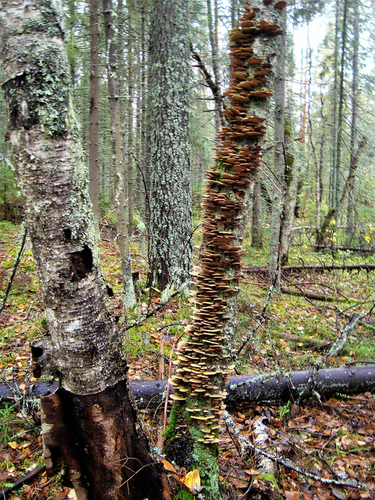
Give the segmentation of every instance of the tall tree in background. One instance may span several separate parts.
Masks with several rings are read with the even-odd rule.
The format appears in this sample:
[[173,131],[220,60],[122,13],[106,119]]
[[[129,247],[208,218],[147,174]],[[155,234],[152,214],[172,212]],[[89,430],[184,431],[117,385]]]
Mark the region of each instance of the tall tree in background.
[[90,196],[93,208],[94,217],[99,221],[99,58],[98,54],[99,46],[98,29],[99,23],[98,0],[90,0],[89,6],[90,14],[90,156]]
[[[358,133],[359,93],[359,39],[360,35],[359,24],[359,14],[358,1],[356,0],[352,0],[352,7],[353,30],[352,49],[352,71],[351,114],[352,112],[351,121],[350,164],[350,166],[354,164]],[[353,176],[348,187],[348,203],[347,214],[346,231],[349,236],[352,236],[354,232],[354,194],[355,176]]]
[[132,0],[127,0],[127,23],[128,27],[127,48],[127,149],[126,153],[127,175],[128,190],[127,188],[128,199],[129,236],[133,233],[134,229],[133,198],[133,137],[134,133],[133,112],[133,82],[134,78],[133,71],[133,28],[132,24],[133,8],[133,4]]
[[70,100],[70,70],[64,46],[61,18],[53,1],[32,0],[25,6],[23,0],[6,0],[0,12],[0,46],[2,85],[7,109],[9,133],[16,172],[25,207],[26,219],[45,309],[48,332],[34,348],[39,357],[44,374],[58,377],[62,386],[53,394],[41,398],[43,437],[47,469],[53,468],[55,458],[62,454],[79,500],[163,499],[159,471],[149,452],[147,441],[140,426],[128,387],[122,341],[114,320],[107,309],[106,290],[101,270],[87,185],[87,172],[82,163],[76,123]]
[[192,263],[192,221],[190,173],[189,102],[189,74],[188,3],[183,0],[154,0],[151,13],[149,65],[148,116],[148,129],[149,167],[151,171],[151,201],[149,255],[149,268],[150,282],[163,291],[168,285],[178,287],[189,280]]
[[349,0],[343,0],[343,14],[341,36],[341,53],[339,75],[338,115],[337,118],[336,141],[336,148],[335,161],[333,168],[334,175],[333,176],[334,185],[333,189],[334,195],[334,206],[337,207],[340,199],[340,189],[342,170],[341,164],[342,160],[342,156],[341,151],[343,139],[344,115],[344,106],[345,74],[347,43],[347,29],[348,7]]
[[75,40],[76,11],[76,7],[75,0],[68,0],[68,31],[69,29],[68,38],[67,49],[69,64],[70,64],[72,85],[74,87],[76,76],[77,46]]
[[[146,40],[148,33],[146,33],[146,16],[148,12],[146,8],[146,0],[142,0],[141,11],[141,33],[140,48],[141,52],[140,57],[140,69],[141,71],[140,80],[140,157],[142,160],[137,166],[137,171],[140,172],[140,169],[147,164],[146,131],[147,98],[146,93],[147,87],[146,83],[147,77],[147,65]],[[140,199],[141,203],[139,208],[141,221],[140,234],[140,248],[142,261],[145,261],[146,255],[146,229],[145,221],[147,220],[149,208],[148,203],[148,193],[146,193],[147,185],[147,176],[146,174],[144,179],[142,175],[141,183],[137,186],[140,192]],[[143,167],[143,170],[147,175],[148,169]]]
[[103,12],[106,42],[107,79],[108,83],[108,92],[110,107],[110,119],[113,151],[115,167],[115,183],[114,187],[116,207],[116,218],[117,240],[119,246],[121,270],[124,292],[124,303],[125,307],[132,307],[136,305],[136,300],[132,278],[130,254],[126,212],[125,187],[125,183],[122,158],[122,151],[121,147],[122,143],[120,119],[120,111],[118,83],[118,72],[117,51],[114,25],[112,0],[103,0]]
[[285,265],[288,263],[289,253],[289,249],[291,238],[295,207],[296,202],[297,186],[299,176],[299,172],[295,160],[293,144],[293,131],[290,111],[287,107],[286,113],[286,117],[284,129],[284,159],[285,163],[284,172],[284,206],[282,215],[279,254],[280,265]]
[[220,128],[225,125],[225,120],[222,113],[223,105],[220,87],[221,87],[220,81],[219,70],[218,47],[218,9],[217,0],[215,2],[214,17],[212,10],[212,4],[211,0],[207,0],[207,16],[212,59],[212,65],[214,76],[214,80],[215,86],[218,90],[218,96],[214,95],[215,109],[215,126],[216,136],[218,135]]
[[280,263],[279,256],[279,249],[281,238],[281,220],[283,212],[284,203],[285,179],[285,162],[284,149],[285,127],[285,80],[286,58],[286,7],[282,9],[275,9],[274,14],[275,18],[274,21],[282,27],[282,34],[277,38],[278,42],[277,53],[277,61],[275,65],[274,82],[274,100],[275,104],[274,121],[274,154],[273,171],[276,182],[272,195],[272,212],[270,232],[270,270],[271,282],[275,281],[277,271]]
[[[358,22],[358,3],[345,0],[342,5],[343,10],[340,30],[340,24],[338,20],[339,10],[336,11],[336,32],[341,31],[341,42],[340,63],[338,74],[338,93],[334,92],[335,97],[333,109],[332,128],[334,133],[333,142],[334,153],[330,173],[330,208],[324,219],[318,232],[316,240],[318,244],[325,244],[327,235],[331,233],[348,202],[348,216],[352,217],[349,198],[352,193],[359,162],[367,142],[366,137],[362,137],[358,142],[358,93],[359,85],[358,62],[358,40],[360,36]],[[346,102],[345,96],[350,92],[345,80],[345,72],[348,65],[348,44],[352,37],[352,58],[351,110]],[[338,60],[338,44],[336,40],[334,54],[336,63]],[[350,147],[346,146],[346,135],[350,136]],[[345,162],[348,166],[347,176],[344,169]],[[352,27],[350,23],[350,14],[352,10]]]
[[251,234],[251,246],[260,250],[263,246],[263,234],[261,222],[261,192],[259,176],[259,172],[257,171],[253,178],[252,208]]

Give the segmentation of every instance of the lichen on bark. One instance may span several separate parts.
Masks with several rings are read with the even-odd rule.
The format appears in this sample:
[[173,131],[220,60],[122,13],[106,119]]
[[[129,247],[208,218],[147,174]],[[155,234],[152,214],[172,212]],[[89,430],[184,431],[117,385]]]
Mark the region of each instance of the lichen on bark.
[[23,199],[27,224],[44,304],[48,334],[42,338],[32,352],[41,363],[43,373],[58,376],[61,386],[53,393],[41,399],[46,466],[49,472],[53,469],[53,456],[62,455],[79,499],[107,500],[159,500],[163,498],[160,467],[150,455],[147,441],[138,422],[134,403],[127,381],[122,339],[107,307],[107,293],[101,269],[87,185],[87,172],[82,163],[75,119],[69,93],[69,72],[61,29],[55,29],[59,18],[52,0],[2,0],[0,14],[0,49],[2,80],[8,117],[9,133],[16,174]]
[[104,279],[101,270],[87,188],[87,172],[82,161],[82,155],[77,135],[77,125],[70,99],[70,76],[61,29],[56,31],[60,18],[52,1],[44,0],[24,6],[22,2],[3,2],[5,7],[0,16],[2,72],[2,83],[8,116],[8,127],[16,175],[26,208],[26,219],[38,272],[39,283],[45,306],[49,335],[41,341],[43,353],[41,361],[46,360],[45,369],[60,377],[63,388],[79,394],[88,394],[97,392],[125,377],[125,363],[121,339],[114,323],[108,312]]
[[189,61],[188,14],[188,3],[163,0],[153,3],[150,33],[148,112],[148,161],[151,177],[149,263],[149,276],[151,284],[163,291],[168,285],[178,289],[184,283],[189,282],[192,260],[192,219],[190,173],[189,89],[190,66]]

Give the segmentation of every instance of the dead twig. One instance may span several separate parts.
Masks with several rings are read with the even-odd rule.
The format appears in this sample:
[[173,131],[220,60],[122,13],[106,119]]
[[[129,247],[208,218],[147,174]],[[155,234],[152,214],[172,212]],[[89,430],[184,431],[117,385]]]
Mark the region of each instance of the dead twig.
[[168,302],[180,293],[185,289],[186,285],[185,285],[170,295],[169,299],[165,303],[161,304],[156,307],[151,311],[146,314],[136,322],[132,323],[133,324],[128,325],[121,330],[121,334],[128,330],[134,327],[138,326],[148,319],[150,317],[154,315],[158,312],[164,307],[168,304]]
[[12,272],[7,285],[2,301],[0,308],[0,315],[3,310],[6,304],[7,299],[10,292],[17,269],[22,257],[23,252],[25,247],[27,236],[27,228],[24,223],[21,230],[20,238],[22,238],[16,258],[13,267]]
[[280,458],[276,456],[270,454],[261,449],[258,448],[251,443],[243,437],[233,420],[228,412],[224,412],[223,418],[227,424],[231,427],[234,432],[236,437],[238,440],[243,451],[247,448],[255,452],[263,455],[267,458],[274,461],[280,465],[296,472],[296,473],[304,476],[315,481],[319,481],[324,484],[327,484],[357,489],[360,488],[364,488],[366,487],[357,481],[355,485],[353,482],[348,482],[338,481],[334,479],[323,478],[311,473],[300,470],[299,468],[289,462],[287,462]]

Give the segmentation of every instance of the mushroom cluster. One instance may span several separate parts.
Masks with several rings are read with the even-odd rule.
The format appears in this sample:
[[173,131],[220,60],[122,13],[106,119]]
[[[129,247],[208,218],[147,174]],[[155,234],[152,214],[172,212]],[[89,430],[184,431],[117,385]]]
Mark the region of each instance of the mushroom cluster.
[[256,10],[246,6],[237,28],[230,32],[231,85],[225,95],[231,103],[224,111],[228,125],[220,131],[220,143],[216,149],[215,165],[206,172],[206,188],[203,200],[205,212],[203,226],[203,242],[200,254],[200,269],[192,275],[196,282],[195,309],[191,324],[187,328],[188,338],[180,342],[177,353],[177,370],[171,381],[175,393],[170,397],[177,402],[184,402],[185,422],[179,422],[178,438],[187,431],[187,424],[195,422],[201,436],[198,441],[207,444],[217,443],[220,416],[223,410],[224,386],[233,368],[226,333],[226,326],[230,318],[230,305],[237,295],[241,268],[241,258],[242,248],[236,234],[243,208],[243,202],[252,171],[258,167],[261,156],[260,140],[265,133],[265,118],[257,116],[249,108],[258,102],[272,95],[268,85],[267,75],[271,69],[271,64],[254,53],[253,42],[260,35],[280,34],[279,26],[263,20],[256,22]]

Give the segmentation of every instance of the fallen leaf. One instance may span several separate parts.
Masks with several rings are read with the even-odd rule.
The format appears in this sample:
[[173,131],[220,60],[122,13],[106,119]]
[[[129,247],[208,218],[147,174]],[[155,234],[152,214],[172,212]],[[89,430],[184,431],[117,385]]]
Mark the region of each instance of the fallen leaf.
[[26,442],[22,444],[19,446],[19,449],[24,449],[28,447],[30,447],[31,443],[30,442]]
[[346,496],[343,492],[335,488],[332,488],[331,490],[333,495],[340,500],[346,500],[347,497]]
[[165,471],[166,470],[173,473],[177,474],[177,472],[175,468],[171,463],[164,459],[160,460],[162,461]]
[[54,499],[57,500],[62,500],[66,498],[68,493],[67,489],[62,490],[64,491],[58,491],[54,493]]
[[188,472],[184,478],[182,480],[183,484],[186,486],[191,493],[196,494],[201,490],[201,483],[200,478],[199,471],[200,470],[196,469],[195,470]]
[[296,491],[285,491],[285,499],[288,500],[299,500],[300,496],[300,493]]

